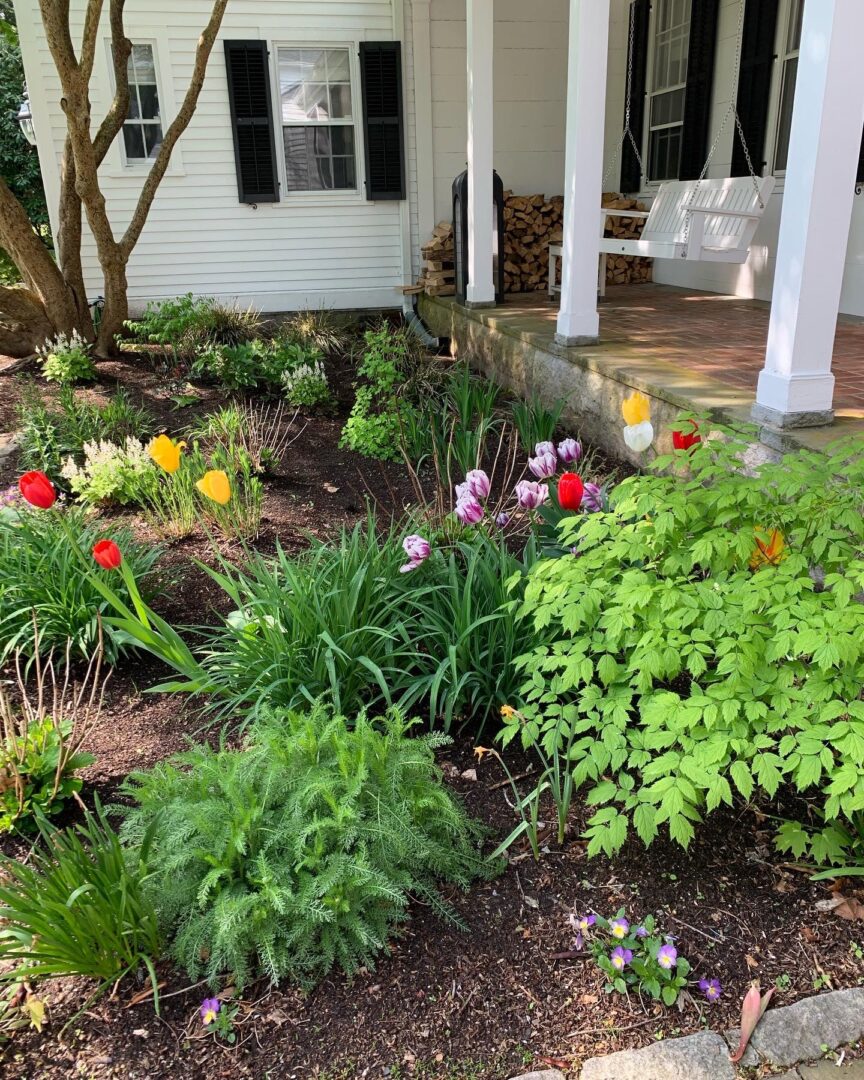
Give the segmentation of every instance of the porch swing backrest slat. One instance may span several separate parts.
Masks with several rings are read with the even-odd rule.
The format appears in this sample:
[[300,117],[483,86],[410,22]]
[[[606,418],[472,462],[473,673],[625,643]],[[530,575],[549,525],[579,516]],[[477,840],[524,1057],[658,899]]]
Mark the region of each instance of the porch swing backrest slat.
[[703,247],[716,250],[739,250],[748,246],[774,184],[773,177],[760,178],[756,186],[750,177],[729,178],[666,182],[662,184],[652,204],[641,237],[646,242],[686,244],[688,236],[687,220],[693,213],[713,209],[721,212],[706,217],[702,243]]

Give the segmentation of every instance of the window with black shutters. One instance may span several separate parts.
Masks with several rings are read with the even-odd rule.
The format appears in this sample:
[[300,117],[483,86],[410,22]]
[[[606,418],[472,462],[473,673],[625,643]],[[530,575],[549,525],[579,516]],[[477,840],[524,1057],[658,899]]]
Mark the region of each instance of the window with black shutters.
[[227,39],[224,43],[239,196],[240,202],[253,203],[279,200],[279,189],[272,115],[269,56],[266,42],[255,40],[243,41]]
[[648,96],[648,150],[647,167],[649,180],[657,181],[677,179],[679,175],[684,129],[684,111],[686,90],[691,17],[691,0],[654,0],[652,15],[653,19],[651,71]]
[[366,168],[366,193],[369,200],[400,200],[406,198],[402,91],[401,46],[400,42],[363,42],[360,46],[360,62],[364,125]]

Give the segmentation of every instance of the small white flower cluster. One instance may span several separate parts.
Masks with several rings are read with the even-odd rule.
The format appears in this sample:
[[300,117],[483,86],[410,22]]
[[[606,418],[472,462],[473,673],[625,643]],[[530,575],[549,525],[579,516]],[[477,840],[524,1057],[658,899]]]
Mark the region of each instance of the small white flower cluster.
[[282,386],[285,399],[289,404],[297,406],[312,406],[327,400],[330,394],[325,368],[321,360],[316,360],[312,363],[304,362],[293,368],[287,369],[282,376]]
[[36,351],[41,361],[43,376],[49,381],[53,381],[63,385],[72,385],[79,382],[92,380],[96,374],[88,343],[84,340],[76,329],[68,336],[64,333],[58,334],[53,340],[48,339]]
[[70,489],[85,502],[102,504],[111,503],[125,504],[139,500],[146,489],[154,473],[154,465],[143,442],[129,435],[123,446],[107,441],[94,441],[85,443],[83,448],[84,462],[80,467],[71,456],[66,459],[60,474],[69,482]]
[[64,332],[58,333],[54,339],[46,339],[44,343],[36,348],[36,353],[43,361],[54,355],[74,351],[89,352],[89,346],[76,328],[68,335]]

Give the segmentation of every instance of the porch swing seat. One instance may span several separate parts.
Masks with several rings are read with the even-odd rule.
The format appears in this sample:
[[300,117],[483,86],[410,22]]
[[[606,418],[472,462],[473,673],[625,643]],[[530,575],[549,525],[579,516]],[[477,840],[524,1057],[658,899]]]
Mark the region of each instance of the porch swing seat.
[[629,255],[649,258],[734,263],[744,263],[748,257],[752,240],[776,180],[772,176],[755,179],[747,177],[666,182],[661,185],[649,212],[603,208],[601,212],[601,233],[608,217],[645,218],[645,223],[640,239],[625,239],[601,236],[600,255]]

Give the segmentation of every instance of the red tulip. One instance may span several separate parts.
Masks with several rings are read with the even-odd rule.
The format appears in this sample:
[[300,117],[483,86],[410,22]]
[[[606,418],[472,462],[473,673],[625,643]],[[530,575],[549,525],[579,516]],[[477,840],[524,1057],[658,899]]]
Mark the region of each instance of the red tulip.
[[30,471],[21,476],[19,480],[19,489],[23,498],[32,505],[42,509],[48,509],[53,505],[56,499],[56,490],[47,476],[42,471]]
[[566,472],[561,475],[558,485],[558,500],[562,509],[573,511],[579,510],[584,494],[584,483],[579,475],[571,472]]
[[122,555],[120,549],[113,540],[107,539],[98,540],[91,551],[95,560],[102,568],[109,570],[118,569],[122,562]]
[[677,450],[691,450],[694,446],[702,441],[698,431],[698,425],[695,421],[691,420],[689,422],[692,426],[692,431],[687,433],[675,430],[672,433],[673,448]]

